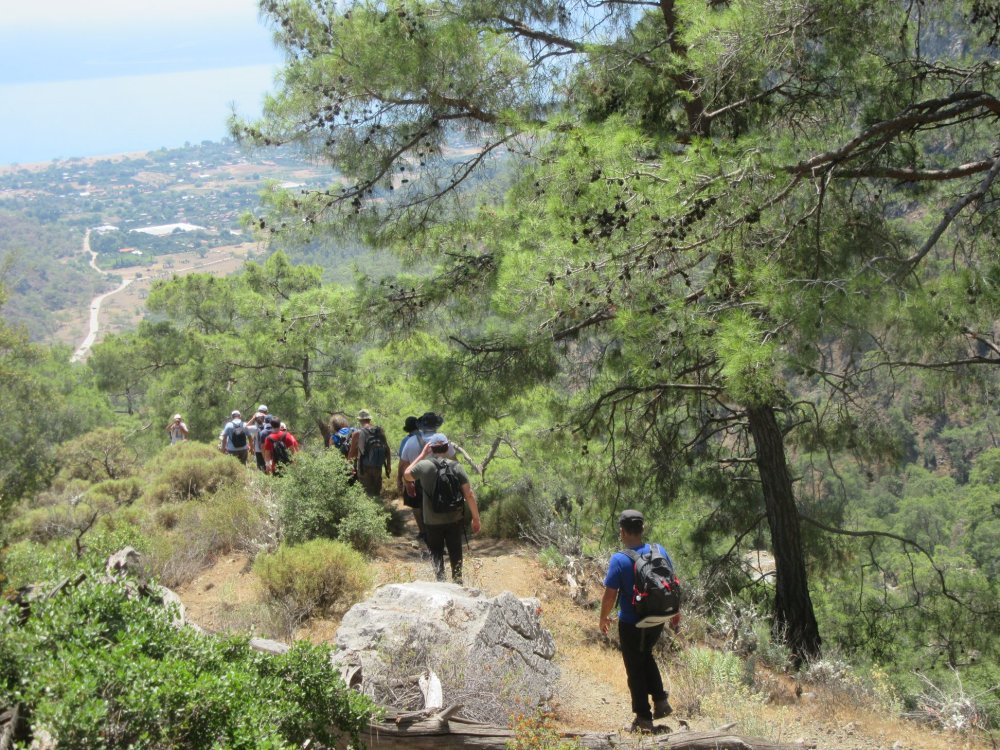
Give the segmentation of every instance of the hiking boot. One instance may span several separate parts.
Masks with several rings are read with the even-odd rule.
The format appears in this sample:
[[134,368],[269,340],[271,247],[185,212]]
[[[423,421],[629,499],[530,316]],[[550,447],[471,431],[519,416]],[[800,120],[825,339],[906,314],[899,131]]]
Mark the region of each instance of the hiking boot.
[[632,733],[655,733],[655,728],[652,719],[649,719],[636,717],[632,722],[631,725],[625,727],[625,730]]
[[653,701],[653,713],[652,715],[654,719],[664,718],[672,714],[673,710],[666,696],[662,699]]

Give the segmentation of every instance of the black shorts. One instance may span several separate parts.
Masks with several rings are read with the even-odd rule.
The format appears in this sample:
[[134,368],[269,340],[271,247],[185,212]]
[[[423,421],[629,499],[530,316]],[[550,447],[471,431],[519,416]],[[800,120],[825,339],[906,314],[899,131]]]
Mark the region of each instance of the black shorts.
[[406,489],[404,485],[403,500],[404,507],[414,508],[412,509],[422,508],[422,491],[418,481],[415,485],[415,493],[412,497],[406,494]]

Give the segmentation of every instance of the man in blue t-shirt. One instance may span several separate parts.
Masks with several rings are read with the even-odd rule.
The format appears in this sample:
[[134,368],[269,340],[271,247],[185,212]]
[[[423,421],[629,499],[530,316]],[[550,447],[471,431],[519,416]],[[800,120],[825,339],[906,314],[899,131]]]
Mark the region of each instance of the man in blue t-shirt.
[[[663,631],[663,624],[647,627],[638,627],[639,618],[632,603],[632,594],[634,586],[634,563],[624,552],[616,552],[611,558],[604,582],[605,590],[602,598],[599,625],[601,632],[606,635],[610,627],[610,616],[617,600],[619,607],[618,632],[634,716],[630,731],[654,731],[653,720],[673,713],[652,651]],[[650,551],[650,545],[643,541],[644,518],[641,512],[629,509],[622,512],[619,519],[620,540],[624,548],[634,550],[642,554]],[[656,546],[673,568],[673,563],[661,545]],[[654,702],[651,711],[649,700],[650,696]]]

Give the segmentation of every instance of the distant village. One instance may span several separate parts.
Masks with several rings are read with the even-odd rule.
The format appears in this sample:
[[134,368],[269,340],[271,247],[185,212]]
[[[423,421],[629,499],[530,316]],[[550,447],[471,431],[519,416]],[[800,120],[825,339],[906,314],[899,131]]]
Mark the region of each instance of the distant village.
[[11,167],[0,172],[0,209],[31,216],[38,222],[68,225],[82,231],[91,229],[91,249],[98,254],[97,265],[105,270],[149,264],[155,256],[181,252],[206,250],[243,241],[242,218],[258,206],[260,189],[269,182],[291,190],[326,187],[331,178],[329,170],[303,160],[292,148],[269,149],[265,160],[247,154],[230,140],[114,157],[64,160],[42,165]]

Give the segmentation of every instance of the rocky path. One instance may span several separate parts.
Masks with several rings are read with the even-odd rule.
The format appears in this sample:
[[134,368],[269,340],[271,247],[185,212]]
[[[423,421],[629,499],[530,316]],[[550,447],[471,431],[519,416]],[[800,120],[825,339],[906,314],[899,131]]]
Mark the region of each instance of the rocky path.
[[[552,631],[557,645],[556,663],[562,671],[554,707],[559,725],[567,729],[598,732],[617,730],[631,719],[623,668],[617,649],[597,632],[597,611],[583,608],[571,601],[564,586],[547,573],[533,550],[511,541],[471,537],[466,552],[465,585],[495,595],[507,590],[521,597],[535,597],[542,602],[542,624]],[[934,732],[920,725],[879,714],[831,694],[800,702],[789,690],[786,700],[760,703],[749,724],[770,727],[769,738],[786,742],[800,739],[819,748],[835,750],[986,750],[987,741]],[[179,591],[191,620],[216,631],[234,626],[233,613],[251,606],[257,591],[246,557],[234,556],[222,560]],[[373,564],[377,584],[432,579],[430,560],[415,539],[415,527],[401,508],[396,509],[397,521],[406,522],[401,533],[382,549]],[[701,696],[686,694],[686,686],[671,681],[672,665],[678,654],[663,655],[660,661],[676,711],[673,717],[657,722],[676,729],[682,719],[692,730],[710,730],[737,720],[736,732],[753,734],[747,726],[740,726],[739,717],[723,714],[707,715],[698,708]],[[339,619],[312,622],[295,635],[318,642],[332,641]]]

